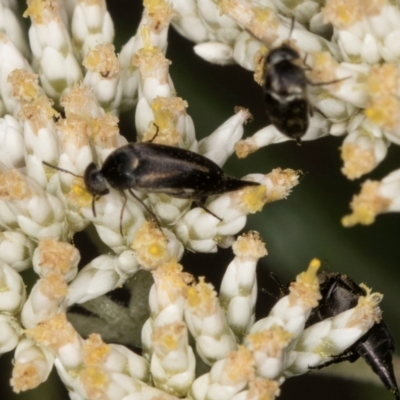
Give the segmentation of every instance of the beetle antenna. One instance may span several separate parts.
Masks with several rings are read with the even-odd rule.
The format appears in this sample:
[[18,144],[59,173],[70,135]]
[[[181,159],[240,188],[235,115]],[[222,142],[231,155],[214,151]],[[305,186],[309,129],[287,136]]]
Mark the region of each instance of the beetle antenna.
[[93,195],[92,200],[92,211],[95,218],[96,218],[95,202],[97,200]]
[[128,189],[128,190],[131,195],[140,203],[151,216],[153,218],[157,225],[160,230],[161,230],[161,226],[156,216],[142,200],[135,194],[131,188]]
[[219,217],[210,210],[199,200],[194,200],[197,206],[201,208],[208,213],[216,218],[220,221],[222,221],[222,218]]
[[295,22],[295,18],[293,15],[291,19],[291,23],[290,30],[288,40],[290,43],[292,33],[293,33]]
[[83,176],[72,173],[72,172],[58,167],[46,162],[47,161],[42,161],[43,164],[51,168],[62,172],[67,173],[76,177],[83,179]]
[[123,235],[123,226],[122,228],[123,214],[127,203],[127,199],[128,200],[125,192],[123,191],[121,191],[121,193],[124,199],[123,204],[121,208],[120,217],[120,231],[122,237]]

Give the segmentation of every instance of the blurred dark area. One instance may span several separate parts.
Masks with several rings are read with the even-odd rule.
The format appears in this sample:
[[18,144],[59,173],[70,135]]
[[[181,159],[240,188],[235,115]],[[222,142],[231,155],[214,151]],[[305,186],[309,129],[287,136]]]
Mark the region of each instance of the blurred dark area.
[[[257,307],[258,316],[265,316],[279,296],[279,284],[270,276],[273,271],[285,284],[306,268],[313,257],[320,258],[326,270],[348,274],[358,283],[364,282],[385,295],[381,304],[384,318],[395,339],[396,343],[400,343],[400,325],[398,315],[398,290],[400,278],[399,258],[400,254],[400,214],[393,213],[379,216],[373,225],[343,228],[339,220],[350,211],[349,206],[352,196],[359,192],[361,182],[367,179],[380,179],[399,167],[400,147],[392,145],[384,162],[369,175],[359,180],[349,181],[341,173],[340,147],[343,139],[330,137],[298,145],[293,141],[261,149],[244,160],[238,160],[234,154],[224,168],[227,173],[239,177],[253,172],[266,173],[277,167],[301,170],[305,173],[301,182],[287,199],[266,205],[262,212],[250,217],[246,230],[258,230],[267,244],[268,256],[261,260],[258,267],[259,297]],[[251,135],[267,123],[261,88],[254,81],[251,73],[236,65],[224,67],[208,64],[193,53],[193,44],[180,36],[171,28],[167,56],[172,62],[170,73],[178,95],[189,102],[188,112],[193,118],[198,138],[205,137],[232,115],[235,106],[247,107],[254,116],[254,122],[246,126],[246,135]],[[282,387],[281,400],[315,400],[319,399],[332,400],[374,399],[391,400],[393,395],[381,387],[310,374],[287,380]],[[142,12],[141,0],[111,0],[106,2],[115,24],[116,36],[115,44],[117,52],[136,31]],[[9,386],[12,354],[5,354],[1,360],[2,376],[0,391],[3,399],[27,399],[48,398],[67,399],[68,395],[54,371],[48,381],[35,390],[16,395]],[[185,254],[182,263],[186,270],[198,276],[205,276],[218,288],[226,267],[233,257],[231,250],[221,250],[215,254]],[[88,244],[86,232],[76,235],[75,241],[80,248],[84,242],[83,265],[96,255],[96,244]],[[120,116],[121,131],[128,137],[134,137],[134,110]]]

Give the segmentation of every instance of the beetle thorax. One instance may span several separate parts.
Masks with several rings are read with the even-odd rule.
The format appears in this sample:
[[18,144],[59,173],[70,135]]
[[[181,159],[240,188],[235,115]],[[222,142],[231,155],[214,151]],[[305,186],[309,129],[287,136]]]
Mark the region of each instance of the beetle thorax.
[[295,60],[299,58],[299,53],[295,50],[286,44],[283,44],[283,45],[277,48],[272,50],[268,55],[266,60],[268,64],[273,65],[275,65],[283,61],[290,61],[288,62]]

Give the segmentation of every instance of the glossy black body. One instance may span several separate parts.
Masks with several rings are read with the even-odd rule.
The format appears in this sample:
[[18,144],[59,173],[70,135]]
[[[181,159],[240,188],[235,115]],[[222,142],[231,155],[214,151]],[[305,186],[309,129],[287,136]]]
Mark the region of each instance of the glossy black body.
[[116,190],[121,191],[132,189],[144,192],[157,193],[164,193],[178,198],[199,199],[206,196],[237,190],[249,186],[259,185],[258,183],[246,181],[227,176],[219,166],[209,159],[201,155],[188,150],[170,146],[145,142],[147,143],[130,143],[117,149],[108,156],[99,171],[93,163],[88,166],[85,172],[84,181],[89,192],[96,198],[108,193],[108,185]]
[[[400,399],[399,392],[393,369],[392,356],[395,350],[395,346],[393,338],[385,322],[382,320],[378,323],[374,324],[370,330],[343,354],[336,357],[331,361],[321,367],[336,363],[343,361],[355,362],[361,356],[379,377],[387,389],[391,391],[397,400]],[[322,297],[318,306],[314,308],[306,324],[306,327],[333,316],[356,306],[359,297],[366,294],[364,289],[358,285],[350,278],[346,275],[335,273],[323,273],[318,274],[320,285],[320,289]]]
[[307,79],[303,68],[296,64],[301,61],[299,53],[287,44],[282,44],[281,46],[272,50],[265,59],[265,71],[263,88],[265,97],[267,114],[272,124],[283,134],[300,142],[300,138],[306,133],[309,123],[309,116],[311,111],[306,92],[307,84]]

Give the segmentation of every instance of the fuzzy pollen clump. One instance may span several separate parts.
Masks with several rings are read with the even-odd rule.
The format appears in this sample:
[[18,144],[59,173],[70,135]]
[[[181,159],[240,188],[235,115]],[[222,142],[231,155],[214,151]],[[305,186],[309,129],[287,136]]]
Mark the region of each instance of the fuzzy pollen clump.
[[380,183],[376,181],[372,181],[368,180],[363,184],[359,195],[354,196],[350,205],[352,213],[342,218],[342,224],[346,227],[350,227],[357,224],[368,225],[372,224],[375,220],[375,218],[378,214],[386,211],[392,202],[391,199],[383,197],[379,192]]
[[78,335],[74,328],[67,320],[65,313],[60,313],[33,328],[26,331],[26,335],[32,338],[40,344],[53,349],[56,350],[77,340]]
[[146,221],[136,233],[133,241],[131,245],[131,248],[136,251],[136,256],[139,263],[146,269],[155,269],[160,265],[169,261],[171,256],[168,247],[168,239],[158,227],[154,223]]
[[341,157],[344,162],[344,165],[341,171],[347,178],[352,180],[356,179],[369,172],[375,167],[375,159],[374,152],[372,148],[363,148],[355,143],[344,143],[341,150]]
[[365,114],[368,119],[376,125],[390,131],[396,130],[399,124],[400,120],[399,116],[400,112],[400,103],[398,93],[400,76],[397,65],[390,63],[372,66],[368,75],[367,88],[368,97],[367,106],[365,110]]
[[189,288],[187,292],[187,298],[188,304],[193,313],[201,317],[205,317],[210,315],[214,313],[216,309],[218,303],[217,294],[211,284],[205,282],[205,277],[199,277],[199,281],[196,285]]
[[251,231],[238,237],[232,246],[232,249],[235,255],[240,258],[254,258],[258,259],[268,254],[265,245],[262,240],[258,232]]
[[35,194],[33,189],[28,179],[17,170],[10,170],[5,172],[0,172],[0,199],[8,201],[19,200],[24,200],[32,198]]
[[301,298],[301,303],[306,305],[311,308],[313,308],[317,306],[321,296],[319,289],[319,282],[317,276],[317,272],[321,265],[321,262],[317,259],[313,259],[310,263],[307,271],[303,272],[297,276],[296,281],[291,283],[289,288],[290,292],[289,297],[291,303],[297,303]]
[[84,59],[83,64],[86,69],[95,71],[100,74],[104,78],[111,79],[117,75],[119,71],[119,64],[118,59],[115,53],[115,47],[110,43],[106,43],[102,44],[98,44],[95,48],[90,50]]
[[75,270],[72,275],[76,274],[78,264],[80,260],[80,255],[78,250],[73,246],[68,243],[58,241],[52,238],[47,238],[40,240],[38,247],[35,252],[33,260],[35,271],[41,276],[46,276],[47,274],[58,273],[63,275],[71,279],[71,270]]
[[244,346],[240,346],[236,351],[231,352],[227,358],[227,363],[226,361],[224,372],[228,378],[232,382],[236,382],[240,381],[244,378],[248,381],[253,379],[255,374],[254,367],[255,367],[254,356],[252,352]]
[[269,329],[254,333],[250,334],[246,337],[246,343],[249,348],[255,352],[262,352],[266,357],[279,358],[282,356],[282,352],[293,339],[293,334],[287,331],[282,327],[278,325],[274,325]]
[[186,108],[188,107],[188,103],[179,97],[165,97],[157,96],[151,103],[151,108],[154,115],[154,122],[152,125],[152,129],[143,135],[143,141],[148,141],[155,137],[153,142],[173,146],[178,146],[182,139],[181,135],[176,129],[178,118],[186,115]]
[[20,102],[23,103],[27,103],[31,102],[37,98],[42,92],[41,88],[39,86],[39,75],[31,73],[25,70],[21,69],[16,69],[8,75],[7,81],[11,84],[12,88],[12,96]]

